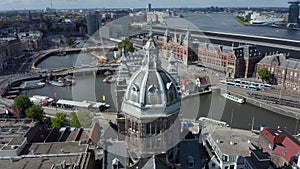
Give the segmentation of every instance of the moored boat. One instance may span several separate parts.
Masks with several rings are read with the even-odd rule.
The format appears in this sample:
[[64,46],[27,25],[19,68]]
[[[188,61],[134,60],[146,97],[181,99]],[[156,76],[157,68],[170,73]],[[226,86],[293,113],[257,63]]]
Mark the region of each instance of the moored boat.
[[61,87],[65,86],[64,82],[60,80],[58,81],[51,80],[47,81],[47,82],[52,85]]
[[46,85],[45,83],[40,81],[41,80],[35,80],[31,81],[27,81],[23,82],[20,86],[21,89],[28,89],[41,88],[45,86]]
[[244,98],[240,98],[236,96],[234,96],[228,93],[222,93],[224,94],[220,94],[227,99],[228,99],[241,104],[244,103],[245,103],[245,99]]
[[111,75],[109,76],[108,76],[102,81],[107,83],[111,83],[115,82],[115,78]]

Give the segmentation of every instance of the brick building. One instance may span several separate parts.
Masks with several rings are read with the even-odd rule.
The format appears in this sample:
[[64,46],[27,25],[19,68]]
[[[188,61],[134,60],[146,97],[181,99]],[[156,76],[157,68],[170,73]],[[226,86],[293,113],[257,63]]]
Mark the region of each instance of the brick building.
[[164,35],[161,39],[157,39],[157,42],[160,47],[160,55],[163,57],[168,57],[173,53],[176,59],[180,60],[185,64],[183,65],[188,65],[197,60],[197,53],[193,47],[193,41],[189,29],[186,33],[183,38],[182,34],[177,35],[176,33],[172,36],[168,33],[167,29]]
[[[271,73],[272,76],[271,81],[274,84],[280,84],[284,86],[286,88],[288,88],[296,90],[300,90],[300,60],[294,59],[287,59],[285,54],[281,53],[279,54],[274,54],[266,56],[257,64],[257,72],[263,68],[268,68],[268,69]],[[259,78],[258,73],[257,76]]]
[[210,44],[206,43],[200,43],[198,49],[198,60],[200,64],[211,69],[221,72],[225,73],[227,78],[249,78],[254,76],[255,70],[255,66],[262,58],[262,56],[255,46],[247,45],[240,46],[236,47],[231,47],[227,46]]
[[259,138],[259,148],[263,149],[263,151],[267,152],[272,156],[271,158],[272,162],[277,166],[275,167],[282,167],[297,159],[300,152],[300,142],[288,132],[279,128],[276,129],[272,128],[263,128],[260,133]]

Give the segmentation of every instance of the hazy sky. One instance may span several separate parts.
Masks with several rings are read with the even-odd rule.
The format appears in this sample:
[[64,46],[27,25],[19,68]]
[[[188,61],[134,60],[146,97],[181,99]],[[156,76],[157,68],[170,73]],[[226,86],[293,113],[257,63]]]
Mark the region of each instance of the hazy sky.
[[54,8],[115,8],[142,8],[146,6],[146,4],[151,3],[153,8],[166,7],[172,8],[173,7],[206,7],[210,6],[229,7],[288,7],[288,0],[5,0],[0,0],[0,10],[23,9],[43,9],[50,6],[51,2],[52,2]]

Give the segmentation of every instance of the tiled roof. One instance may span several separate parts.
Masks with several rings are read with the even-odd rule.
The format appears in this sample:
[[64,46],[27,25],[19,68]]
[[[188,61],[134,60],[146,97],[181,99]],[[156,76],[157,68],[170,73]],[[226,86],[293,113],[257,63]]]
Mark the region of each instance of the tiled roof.
[[93,125],[93,126],[89,134],[89,140],[90,140],[94,143],[98,143],[100,139],[101,132],[99,123],[95,122]]

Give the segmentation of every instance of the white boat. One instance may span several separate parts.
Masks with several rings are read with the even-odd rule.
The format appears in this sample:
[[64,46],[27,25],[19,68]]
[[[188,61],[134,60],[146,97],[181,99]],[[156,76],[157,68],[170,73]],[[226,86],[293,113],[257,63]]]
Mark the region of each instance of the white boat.
[[35,104],[38,105],[43,105],[41,104],[48,105],[50,102],[51,104],[54,100],[54,99],[47,96],[35,95],[34,95],[31,97],[28,98]]
[[54,101],[54,99],[47,96],[35,95],[34,95],[31,97],[42,100],[43,102],[43,100],[47,100],[49,103]]
[[64,82],[60,80],[58,81],[49,81],[51,80],[47,81],[48,83],[52,85],[61,87],[65,86]]
[[234,101],[241,104],[244,103],[245,103],[245,99],[234,96],[228,93],[222,93],[224,94],[220,94],[227,99]]
[[115,78],[112,76],[108,76],[102,81],[107,83],[111,83],[115,82]]
[[251,19],[250,24],[255,25],[271,25],[276,22],[280,22],[284,21],[284,18],[279,18],[269,17],[271,18],[262,19],[258,19],[252,20]]
[[102,102],[98,102],[88,101],[83,101],[83,103],[87,103],[91,104],[93,108],[96,108],[100,110],[101,111],[106,110],[106,109],[110,108],[110,105],[106,103]]
[[35,80],[31,81],[27,81],[23,82],[20,86],[21,89],[27,89],[40,88],[44,87],[46,85],[45,83],[40,81],[41,80]]

